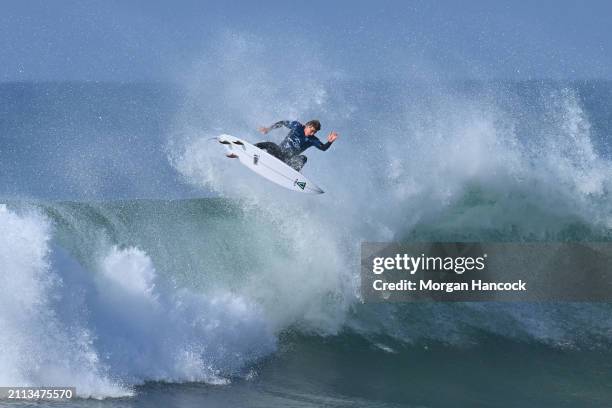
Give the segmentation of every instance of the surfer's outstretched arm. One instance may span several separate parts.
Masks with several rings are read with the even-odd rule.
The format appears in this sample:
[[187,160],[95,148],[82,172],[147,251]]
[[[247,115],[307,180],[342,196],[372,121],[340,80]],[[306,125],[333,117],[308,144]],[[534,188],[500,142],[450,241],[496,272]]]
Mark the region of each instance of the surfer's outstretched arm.
[[325,151],[331,146],[333,142],[337,139],[338,135],[335,131],[332,131],[328,136],[327,140],[328,140],[324,145],[319,139],[315,139],[315,142],[312,144],[320,150]]
[[317,147],[320,150],[325,151],[329,149],[329,148],[332,144],[333,143],[328,141],[324,145],[320,140],[316,140],[318,141],[314,142],[313,146]]
[[261,133],[266,134],[271,130],[285,126],[285,127],[290,128],[291,128],[292,121],[279,121],[268,127],[261,127],[258,129]]

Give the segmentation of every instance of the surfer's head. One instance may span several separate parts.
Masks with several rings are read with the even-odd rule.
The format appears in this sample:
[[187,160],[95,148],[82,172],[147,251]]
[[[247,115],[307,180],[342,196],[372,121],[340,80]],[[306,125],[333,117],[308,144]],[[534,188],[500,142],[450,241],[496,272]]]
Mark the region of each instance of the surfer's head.
[[311,120],[307,122],[304,126],[305,126],[304,131],[305,136],[313,136],[316,132],[320,130],[321,126],[320,122],[319,121],[315,119],[316,120]]

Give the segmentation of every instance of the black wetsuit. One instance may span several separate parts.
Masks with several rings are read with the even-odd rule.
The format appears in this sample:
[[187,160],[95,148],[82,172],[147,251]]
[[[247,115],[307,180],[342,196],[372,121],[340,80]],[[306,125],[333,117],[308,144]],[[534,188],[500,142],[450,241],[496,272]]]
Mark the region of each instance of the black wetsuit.
[[325,151],[331,146],[332,142],[322,143],[316,136],[306,136],[304,133],[305,126],[297,121],[279,121],[271,126],[270,129],[275,129],[284,126],[290,129],[290,131],[280,145],[270,142],[261,142],[254,145],[265,150],[269,153],[282,160],[298,171],[303,167],[307,160],[307,157],[300,154],[309,147],[314,146],[323,151]]

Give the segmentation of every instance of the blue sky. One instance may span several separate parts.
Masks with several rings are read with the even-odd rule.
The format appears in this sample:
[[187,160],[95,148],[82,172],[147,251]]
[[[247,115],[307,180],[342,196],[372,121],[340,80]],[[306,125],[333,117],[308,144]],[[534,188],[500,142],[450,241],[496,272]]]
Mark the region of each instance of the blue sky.
[[60,1],[2,0],[0,17],[0,81],[32,80],[179,81],[183,72],[208,59],[210,63],[227,49],[230,53],[235,47],[257,48],[257,52],[243,54],[241,64],[276,63],[280,66],[289,58],[299,65],[302,58],[308,63],[316,60],[322,74],[360,79],[563,79],[612,78],[612,2],[606,1],[458,1],[224,1]]

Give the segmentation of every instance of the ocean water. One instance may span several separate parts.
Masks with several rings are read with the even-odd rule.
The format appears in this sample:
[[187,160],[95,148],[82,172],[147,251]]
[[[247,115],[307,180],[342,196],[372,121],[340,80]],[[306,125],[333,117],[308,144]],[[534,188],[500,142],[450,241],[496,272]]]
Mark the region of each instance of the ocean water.
[[[206,76],[186,87],[151,83],[7,83],[0,86],[0,386],[75,386],[79,400],[35,406],[141,407],[182,406],[299,407],[608,406],[612,400],[612,306],[602,303],[486,303],[364,304],[359,292],[359,250],[361,241],[423,240],[474,241],[608,241],[612,239],[612,146],[612,83],[604,81],[564,82],[551,81],[422,83],[305,80],[306,86],[300,90],[266,80],[257,72],[233,83],[207,81]],[[211,138],[224,132],[259,141],[255,128],[282,119],[306,120],[320,118],[323,137],[334,128],[341,138],[328,152],[310,151],[304,172],[327,192],[320,197],[302,196],[268,183],[227,159]],[[279,142],[285,132],[275,130],[267,138]]]

